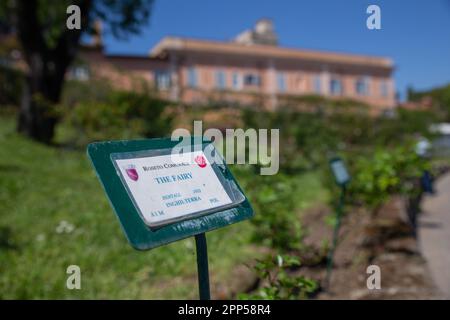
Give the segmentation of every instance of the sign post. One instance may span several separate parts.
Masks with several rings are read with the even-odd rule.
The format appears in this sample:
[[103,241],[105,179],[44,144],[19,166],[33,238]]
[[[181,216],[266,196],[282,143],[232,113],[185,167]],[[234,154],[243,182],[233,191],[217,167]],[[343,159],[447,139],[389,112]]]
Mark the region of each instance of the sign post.
[[344,163],[342,159],[338,157],[334,157],[329,162],[331,170],[334,176],[336,182],[340,188],[341,192],[338,205],[336,211],[336,221],[333,233],[332,245],[329,252],[327,262],[327,274],[325,284],[325,289],[329,287],[333,265],[334,253],[336,249],[341,223],[346,192],[346,187],[350,180],[350,176]]
[[109,141],[93,143],[88,146],[87,152],[112,207],[131,246],[138,250],[149,250],[176,241],[195,236],[196,243],[199,291],[201,299],[210,299],[207,247],[205,233],[253,217],[253,211],[248,200],[226,165],[224,160],[210,142],[194,136],[182,145],[180,141],[173,141],[169,139],[159,139],[120,141]]
[[208,263],[207,247],[206,236],[204,232],[195,236],[197,257],[198,281],[199,290],[199,294],[200,300],[210,300],[209,272]]

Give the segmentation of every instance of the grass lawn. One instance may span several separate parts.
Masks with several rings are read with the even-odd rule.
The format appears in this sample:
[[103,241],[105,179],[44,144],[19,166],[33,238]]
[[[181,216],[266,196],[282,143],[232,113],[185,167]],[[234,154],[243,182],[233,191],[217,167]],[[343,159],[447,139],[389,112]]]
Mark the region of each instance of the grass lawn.
[[[111,209],[84,152],[68,150],[40,145],[16,134],[14,130],[14,119],[0,116],[0,299],[31,299],[35,298],[56,299],[144,299],[197,298],[195,247],[193,239],[188,239],[146,252],[135,251],[129,246]],[[210,259],[210,271],[212,284],[226,284],[235,265],[252,261],[258,254],[250,240],[254,227],[250,222],[246,221],[207,234]],[[324,193],[315,173],[296,177],[308,192],[302,206],[324,200]],[[66,290],[66,268],[73,264],[81,266],[81,290]],[[58,226],[64,219],[75,227],[69,232],[58,233]],[[241,179],[249,179],[244,174]]]

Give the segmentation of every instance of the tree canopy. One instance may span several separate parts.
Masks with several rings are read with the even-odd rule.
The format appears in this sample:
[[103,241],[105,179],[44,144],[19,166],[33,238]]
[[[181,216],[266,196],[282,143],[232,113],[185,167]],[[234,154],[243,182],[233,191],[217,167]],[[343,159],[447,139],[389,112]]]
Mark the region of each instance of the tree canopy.
[[[153,7],[153,0],[5,0],[0,2],[0,24],[8,27],[8,31],[16,34],[25,60],[28,66],[27,79],[20,109],[18,124],[18,130],[34,139],[47,143],[51,142],[54,134],[54,128],[58,120],[56,116],[48,112],[51,105],[59,102],[65,75],[67,69],[76,56],[79,45],[83,35],[93,35],[96,31],[93,24],[100,19],[105,27],[105,33],[111,33],[115,38],[124,39],[130,35],[138,33],[143,25],[147,24]],[[67,8],[71,5],[76,5],[80,8],[81,16],[81,29],[67,29],[66,22],[68,17]],[[36,97],[46,104],[37,104]]]

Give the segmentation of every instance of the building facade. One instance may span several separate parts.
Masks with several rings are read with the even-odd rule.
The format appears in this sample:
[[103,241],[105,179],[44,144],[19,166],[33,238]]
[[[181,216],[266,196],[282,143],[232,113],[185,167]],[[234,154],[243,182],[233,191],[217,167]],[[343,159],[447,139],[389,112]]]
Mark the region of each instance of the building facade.
[[165,37],[150,51],[149,56],[140,57],[130,56],[108,56],[103,54],[102,50],[84,50],[82,55],[89,64],[89,74],[107,76],[117,87],[131,90],[135,81],[145,81],[162,96],[171,100],[191,104],[203,104],[213,102],[218,102],[248,105],[257,103],[268,109],[275,110],[281,107],[287,99],[308,95],[318,95],[333,99],[352,99],[371,106],[376,110],[384,110],[392,108],[396,105],[394,80],[392,76],[394,68],[393,62],[389,58],[287,48],[279,47],[277,38],[270,20],[265,19],[259,21],[253,30],[246,30],[230,42],[222,42],[175,37]]

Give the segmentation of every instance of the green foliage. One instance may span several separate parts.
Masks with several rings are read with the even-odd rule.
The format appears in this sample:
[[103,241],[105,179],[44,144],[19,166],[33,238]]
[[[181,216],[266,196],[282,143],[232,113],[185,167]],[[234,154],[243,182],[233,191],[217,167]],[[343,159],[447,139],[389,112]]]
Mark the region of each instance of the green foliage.
[[168,135],[171,131],[172,117],[165,113],[168,102],[151,96],[147,94],[139,94],[132,92],[126,92],[114,91],[111,95],[110,100],[112,106],[117,105],[120,109],[126,109],[125,118],[135,122],[139,121],[141,125],[137,126],[139,129],[139,133],[146,137],[159,137]]
[[114,91],[107,92],[105,89],[105,92],[95,92],[96,96],[92,99],[83,99],[70,109],[67,115],[65,115],[65,127],[67,131],[65,140],[77,146],[83,146],[90,142],[100,140],[125,139],[148,137],[148,138],[164,136],[169,134],[172,126],[172,116],[165,112],[166,108],[167,102],[150,96],[147,94],[142,94],[130,92]]
[[60,104],[62,108],[67,108],[66,112],[68,112],[72,109],[76,107],[77,104],[82,103],[99,103],[107,101],[113,88],[110,82],[103,79],[93,79],[88,81],[82,81],[70,80],[66,81],[63,91]]
[[325,168],[328,164],[328,158],[336,153],[343,152],[358,154],[364,153],[373,148],[379,146],[391,148],[406,143],[415,135],[426,136],[430,137],[429,128],[431,124],[439,120],[436,114],[426,111],[414,111],[399,109],[394,117],[370,116],[363,110],[353,110],[349,107],[334,105],[334,112],[325,111],[321,112],[310,112],[281,109],[276,112],[267,112],[244,110],[242,116],[245,126],[249,128],[279,128],[282,144],[280,155],[280,166],[281,170],[288,173],[319,168]]
[[[28,68],[28,75],[36,85],[27,88],[30,95],[40,94],[47,100],[56,105],[59,101],[64,76],[68,68],[75,58],[83,34],[92,34],[96,31],[94,27],[99,18],[103,21],[106,31],[117,37],[122,37],[139,32],[141,26],[148,23],[153,4],[153,0],[126,0],[122,1],[114,0],[79,0],[74,3],[68,0],[59,1],[43,0],[30,1],[22,0],[0,2],[0,21],[16,32],[25,62],[33,61],[42,68]],[[24,95],[23,106],[20,110],[21,114],[18,118],[18,128],[31,138],[44,143],[52,143],[58,118],[48,116],[46,110],[38,111]],[[71,30],[66,27],[67,14],[66,9],[72,4],[77,6],[81,13],[80,20],[81,27]],[[28,80],[25,85],[29,85]]]
[[[280,169],[284,172],[291,173],[293,172],[311,169],[317,166],[313,159],[316,153],[321,152],[320,148],[326,141],[320,138],[325,136],[319,117],[315,114],[310,113],[294,112],[282,109],[278,112],[264,112],[245,109],[242,116],[245,127],[258,129],[260,128],[264,129],[268,128],[275,129],[279,129],[281,145],[280,148]],[[307,143],[300,149],[297,140],[305,141]],[[309,148],[312,144],[316,145],[317,149]]]
[[[141,26],[147,24],[153,5],[154,0],[95,0],[91,1],[81,0],[77,1],[67,0],[61,0],[57,1],[49,0],[37,0],[35,15],[42,30],[33,30],[33,32],[39,32],[48,47],[52,48],[56,47],[62,34],[67,31],[66,24],[67,15],[66,10],[68,6],[74,4],[80,6],[83,15],[89,17],[89,24],[83,26],[82,32],[90,33],[94,32],[92,25],[96,19],[101,19],[107,29],[106,31],[111,33],[117,38],[123,38],[131,34],[137,34]],[[0,20],[12,24],[25,17],[21,15],[23,9],[31,6],[27,0],[19,0],[17,1],[0,1]]]
[[429,136],[429,129],[430,125],[436,122],[443,120],[439,118],[439,115],[432,111],[416,110],[408,110],[400,108],[397,111],[398,116],[397,120],[398,131],[404,135],[408,135],[419,134],[423,136]]
[[303,276],[298,276],[290,274],[289,271],[300,266],[300,262],[296,257],[283,255],[278,255],[275,257],[269,256],[262,260],[258,260],[254,268],[254,269],[260,280],[264,285],[257,293],[251,294],[243,294],[239,295],[239,299],[256,299],[277,300],[281,299],[285,300],[302,299],[307,298],[309,294],[313,293],[318,287],[316,282]]
[[[440,119],[437,114],[427,111],[414,111],[398,109],[394,117],[374,117],[362,112],[305,112],[284,110],[274,113],[255,112],[250,110],[244,111],[243,118],[248,127],[265,128],[279,128],[281,145],[280,152],[280,171],[290,174],[300,171],[315,169],[323,173],[323,182],[334,195],[339,193],[329,170],[328,159],[335,154],[342,154],[353,176],[349,192],[354,202],[365,205],[371,208],[376,208],[386,201],[392,194],[401,193],[412,197],[420,191],[417,181],[425,165],[416,155],[412,147],[408,147],[411,140],[418,135],[430,137],[429,126]],[[282,217],[269,219],[271,225],[276,225],[282,230],[290,230],[280,222],[290,225],[290,220]],[[275,191],[283,203],[279,208],[274,207],[274,212],[292,210],[290,199],[285,199]],[[263,201],[260,210],[270,212]],[[283,236],[291,232],[281,232]],[[288,241],[287,236],[281,241]]]
[[298,249],[301,244],[301,238],[302,234],[301,230],[300,219],[296,213],[298,206],[298,199],[296,195],[297,190],[295,180],[289,178],[284,175],[268,177],[265,183],[251,189],[250,192],[253,206],[257,213],[251,222],[257,227],[257,231],[254,235],[255,241],[280,250],[285,250]]
[[406,143],[413,137],[417,135],[423,136],[431,138],[432,136],[429,131],[429,128],[432,124],[441,120],[436,113],[430,111],[416,110],[410,110],[399,108],[396,112],[396,117],[390,118],[381,118],[375,119],[372,125],[373,127],[370,131],[370,139],[367,141],[372,145],[387,146],[398,145]]
[[250,110],[246,110],[243,114],[243,120],[247,127],[264,128],[279,128],[282,145],[280,157],[280,164],[281,170],[290,173],[298,171],[315,169],[326,164],[328,157],[337,151],[357,145],[362,145],[366,144],[372,127],[372,120],[368,115],[357,113],[344,113],[338,112],[329,114],[323,113],[304,112],[284,110],[275,113],[269,112],[254,112]]
[[[192,237],[148,252],[138,252],[130,247],[87,158],[85,151],[51,147],[36,143],[14,133],[14,118],[0,118],[0,299],[197,299],[196,278],[195,242]],[[227,286],[236,274],[229,271],[260,256],[250,241],[254,226],[247,221],[208,233],[209,259],[211,269],[214,273],[214,281]],[[73,264],[80,265],[82,278],[82,290],[66,290],[66,268]],[[61,233],[58,228],[62,221],[67,221],[74,228]]]
[[112,33],[117,38],[122,39],[131,34],[138,34],[140,30],[140,27],[147,24],[153,7],[154,0],[94,0],[92,10],[92,15],[102,20],[107,26],[107,31]]
[[407,196],[413,196],[420,192],[420,186],[417,182],[427,165],[425,161],[416,155],[413,148],[403,147],[399,147],[391,150],[383,149],[379,148],[369,155],[360,156],[354,161],[352,166],[353,176],[350,186],[349,193],[353,200],[363,204],[371,208],[377,208],[389,198],[392,194],[403,194]]
[[[0,299],[197,299],[196,280],[195,241],[191,238],[143,253],[133,250],[128,244],[84,152],[41,145],[14,133],[14,118],[0,118],[0,212],[6,214],[0,214]],[[215,282],[228,287],[237,273],[229,271],[263,256],[256,248],[250,236],[258,232],[250,220],[208,233],[209,259]],[[324,192],[315,172],[299,176],[290,176],[291,180],[297,181],[296,199],[305,206],[307,201],[324,201],[316,195]],[[233,166],[233,173],[237,175],[239,183],[249,190],[270,182],[241,166]],[[82,290],[67,290],[65,284],[67,279],[66,268],[72,264],[78,264],[82,271]],[[74,228],[69,232],[58,233],[57,228],[62,221],[68,221]]]
[[240,183],[250,201],[255,212],[255,216],[250,221],[255,227],[255,231],[252,235],[252,240],[256,243],[264,245],[275,249],[281,252],[285,252],[293,250],[302,249],[302,242],[303,230],[301,226],[301,222],[300,211],[308,208],[318,203],[322,203],[328,201],[328,195],[327,191],[323,186],[317,172],[310,172],[302,174],[292,175],[287,175],[282,173],[272,176],[260,176],[256,172],[241,166],[232,166],[233,173]]
[[450,84],[430,90],[424,91],[415,91],[411,89],[408,92],[408,99],[412,101],[420,101],[422,98],[429,97],[432,99],[432,105],[433,111],[443,113],[445,117],[444,121],[450,121]]

